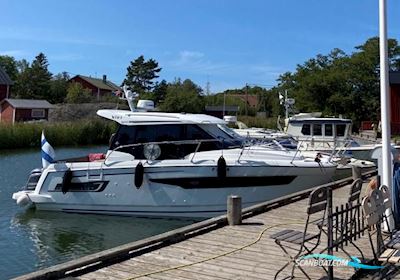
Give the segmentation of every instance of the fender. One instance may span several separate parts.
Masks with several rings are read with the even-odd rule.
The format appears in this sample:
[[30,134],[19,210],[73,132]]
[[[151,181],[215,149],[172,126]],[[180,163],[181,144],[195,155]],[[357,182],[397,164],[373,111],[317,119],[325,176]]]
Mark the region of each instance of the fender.
[[137,189],[138,189],[142,186],[143,182],[144,172],[144,168],[141,162],[139,162],[136,167],[135,170],[134,183]]
[[223,156],[220,156],[217,163],[217,176],[219,179],[223,179],[226,178],[227,174],[227,165],[225,160]]
[[68,192],[70,183],[71,183],[72,177],[72,171],[68,168],[65,172],[63,176],[62,184],[61,189],[63,194],[66,194]]

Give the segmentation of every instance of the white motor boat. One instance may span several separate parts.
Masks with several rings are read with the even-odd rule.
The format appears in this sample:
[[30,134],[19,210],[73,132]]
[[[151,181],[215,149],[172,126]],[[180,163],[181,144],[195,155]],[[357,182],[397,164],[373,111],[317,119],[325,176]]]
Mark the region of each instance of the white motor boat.
[[249,145],[239,136],[226,126],[224,121],[207,115],[151,112],[137,112],[118,110],[99,110],[97,114],[107,119],[115,121],[119,124],[118,130],[112,138],[108,152],[102,157],[88,157],[55,162],[44,169],[32,170],[26,189],[12,194],[18,205],[32,205],[38,210],[46,210],[81,213],[89,213],[119,215],[179,217],[209,217],[225,213],[227,196],[232,194],[241,196],[243,207],[252,205],[329,182],[334,174],[337,165],[328,160],[316,161],[302,156],[294,151],[271,149],[262,145]]
[[[354,140],[351,134],[352,130],[352,122],[350,119],[330,117],[321,118],[321,113],[300,113],[285,120],[285,131],[299,142],[299,149],[303,151],[308,150],[323,151],[328,153],[333,152],[362,160],[371,160],[371,156],[372,152],[375,148],[380,146],[380,144],[366,144],[360,143]],[[399,150],[400,148],[398,145],[392,144],[394,150]]]
[[272,143],[283,148],[295,150],[302,153],[303,156],[313,158],[317,156],[321,158],[328,158],[338,164],[336,172],[335,179],[351,176],[353,166],[362,168],[364,172],[376,168],[375,163],[366,159],[370,159],[370,154],[376,145],[360,145],[352,139],[351,134],[352,121],[350,119],[336,118],[321,118],[319,113],[302,113],[286,119],[285,128],[286,132],[281,132],[267,129],[257,128],[249,128],[235,129],[235,132],[248,139],[252,139],[261,143]]

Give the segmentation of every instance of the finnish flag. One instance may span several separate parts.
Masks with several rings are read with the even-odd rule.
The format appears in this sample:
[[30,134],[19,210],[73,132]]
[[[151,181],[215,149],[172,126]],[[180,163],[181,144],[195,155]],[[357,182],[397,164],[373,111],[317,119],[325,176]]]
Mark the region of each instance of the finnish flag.
[[54,150],[50,144],[49,144],[45,138],[44,133],[44,131],[42,131],[41,140],[41,149],[42,165],[44,169],[48,167],[50,164],[54,162],[55,154]]

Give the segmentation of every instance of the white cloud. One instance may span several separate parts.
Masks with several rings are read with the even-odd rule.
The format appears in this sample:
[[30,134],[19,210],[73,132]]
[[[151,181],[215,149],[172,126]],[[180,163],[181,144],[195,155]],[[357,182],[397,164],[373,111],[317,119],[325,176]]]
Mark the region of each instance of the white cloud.
[[185,50],[180,52],[180,60],[183,62],[189,62],[194,60],[198,60],[202,59],[205,55],[205,54],[200,52],[194,51],[189,51]]

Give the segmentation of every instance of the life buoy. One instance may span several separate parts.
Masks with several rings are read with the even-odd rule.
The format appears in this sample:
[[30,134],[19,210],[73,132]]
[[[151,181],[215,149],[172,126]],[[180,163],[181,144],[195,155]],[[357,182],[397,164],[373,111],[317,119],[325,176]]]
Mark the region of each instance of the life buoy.
[[222,156],[218,159],[217,166],[217,175],[219,179],[227,178],[226,177],[227,169],[227,165],[225,160],[223,156]]
[[135,169],[135,173],[134,182],[137,189],[138,189],[142,186],[144,174],[144,168],[141,162],[139,162],[136,167]]
[[63,177],[61,189],[63,194],[66,194],[68,191],[71,183],[72,177],[72,171],[69,169],[67,169],[64,174]]

